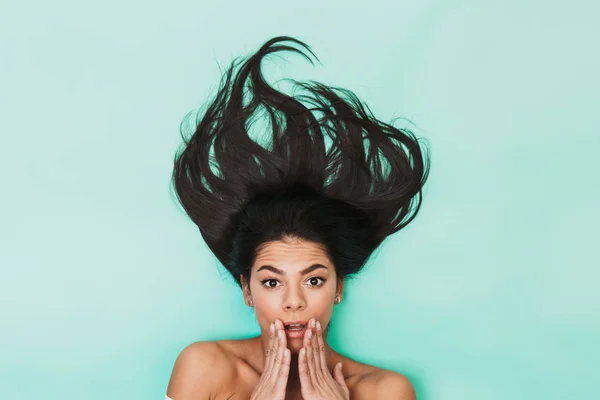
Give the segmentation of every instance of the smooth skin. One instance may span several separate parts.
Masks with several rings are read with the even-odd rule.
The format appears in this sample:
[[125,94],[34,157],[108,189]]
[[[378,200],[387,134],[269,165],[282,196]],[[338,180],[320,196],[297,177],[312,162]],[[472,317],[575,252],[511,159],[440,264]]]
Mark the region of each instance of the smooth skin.
[[[289,237],[266,244],[259,249],[248,280],[242,276],[241,280],[245,303],[254,308],[261,335],[250,339],[192,343],[182,351],[175,363],[166,394],[174,400],[277,399],[295,400],[382,399],[415,400],[415,393],[409,381],[401,374],[358,362],[336,352],[327,344],[326,336],[336,297],[343,299],[343,279],[338,279],[333,264],[322,247],[312,242]],[[303,338],[291,338],[285,335],[283,321],[313,321],[314,326],[307,329]],[[344,365],[342,371],[335,368],[340,362]],[[274,333],[270,328],[273,323]]]

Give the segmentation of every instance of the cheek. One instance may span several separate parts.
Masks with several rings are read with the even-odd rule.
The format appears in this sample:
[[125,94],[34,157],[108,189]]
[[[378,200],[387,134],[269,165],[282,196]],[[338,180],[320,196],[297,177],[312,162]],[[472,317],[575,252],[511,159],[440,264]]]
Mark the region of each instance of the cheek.
[[266,330],[268,330],[270,323],[278,318],[281,319],[281,307],[279,306],[280,302],[273,294],[267,293],[261,291],[261,292],[254,295],[254,312],[257,320],[262,327]]
[[333,301],[332,300],[334,296],[334,294],[329,291],[328,291],[322,290],[324,291],[321,291],[313,297],[313,305],[318,307],[318,308],[323,310],[327,309],[331,309],[333,305]]

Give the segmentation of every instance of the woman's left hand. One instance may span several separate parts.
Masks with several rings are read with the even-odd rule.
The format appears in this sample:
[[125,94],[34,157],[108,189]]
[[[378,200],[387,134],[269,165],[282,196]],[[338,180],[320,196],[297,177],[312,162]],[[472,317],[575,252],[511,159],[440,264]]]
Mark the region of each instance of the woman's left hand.
[[301,386],[301,391],[302,397],[306,400],[349,400],[349,390],[346,384],[342,373],[341,362],[334,366],[333,375],[329,372],[326,361],[325,346],[325,342],[322,336],[322,330],[319,322],[316,322],[316,327],[311,329],[311,323],[315,323],[313,318],[309,323],[304,338],[303,347],[300,351],[298,361],[298,367]]

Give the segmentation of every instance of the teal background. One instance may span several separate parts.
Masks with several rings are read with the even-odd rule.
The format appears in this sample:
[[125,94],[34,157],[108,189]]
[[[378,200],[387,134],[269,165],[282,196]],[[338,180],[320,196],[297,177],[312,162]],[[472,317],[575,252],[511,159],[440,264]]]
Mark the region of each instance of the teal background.
[[305,1],[294,4],[277,1],[102,1],[0,1],[0,6],[0,169],[2,189],[0,200],[0,323],[0,397],[4,399],[163,399],[176,354],[193,341],[250,337],[258,332],[252,310],[244,305],[239,289],[225,276],[194,226],[177,206],[169,189],[173,155],[180,143],[179,123],[215,91],[221,71],[235,56],[247,55],[272,36],[291,35],[308,42],[324,64],[312,67],[298,56],[275,57],[265,66],[273,78],[315,79],[354,90],[383,121],[401,117],[397,123],[428,139],[433,164],[420,215],[407,228],[388,240],[359,279],[348,283],[344,302],[335,309],[331,346],[352,358],[404,373],[412,380],[420,399],[590,399],[599,397],[600,311],[598,245],[600,89],[597,16],[600,9],[596,2],[488,1]]

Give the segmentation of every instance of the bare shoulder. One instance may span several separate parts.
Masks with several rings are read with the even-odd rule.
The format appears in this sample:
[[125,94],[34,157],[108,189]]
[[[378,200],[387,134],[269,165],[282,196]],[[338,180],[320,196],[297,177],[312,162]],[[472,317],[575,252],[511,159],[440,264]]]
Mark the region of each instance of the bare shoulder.
[[394,371],[374,367],[370,367],[360,378],[356,383],[354,397],[359,400],[364,399],[384,399],[407,400],[416,400],[416,393],[409,379],[403,375]]
[[391,398],[399,400],[416,400],[416,394],[412,384],[411,383],[408,378],[401,374],[393,371],[386,370],[382,370],[376,378],[375,392],[376,394],[375,398],[387,399]]
[[184,348],[180,353],[176,359],[167,389],[167,395],[172,398],[177,400],[206,399],[211,398],[223,382],[231,380],[235,373],[235,369],[228,361],[227,354],[219,344],[215,342],[202,341],[193,343]]

